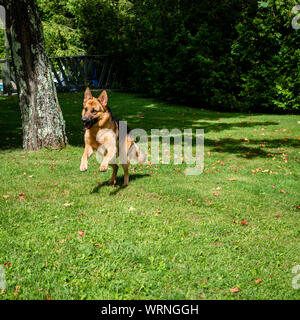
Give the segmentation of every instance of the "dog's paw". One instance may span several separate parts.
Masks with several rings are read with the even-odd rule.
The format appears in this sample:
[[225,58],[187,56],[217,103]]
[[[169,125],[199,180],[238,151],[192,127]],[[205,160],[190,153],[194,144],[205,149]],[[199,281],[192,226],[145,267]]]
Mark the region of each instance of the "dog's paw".
[[102,164],[99,169],[100,172],[104,172],[108,170],[108,165],[104,165]]
[[81,164],[80,167],[80,171],[82,172],[87,171],[88,167],[87,168],[87,164]]

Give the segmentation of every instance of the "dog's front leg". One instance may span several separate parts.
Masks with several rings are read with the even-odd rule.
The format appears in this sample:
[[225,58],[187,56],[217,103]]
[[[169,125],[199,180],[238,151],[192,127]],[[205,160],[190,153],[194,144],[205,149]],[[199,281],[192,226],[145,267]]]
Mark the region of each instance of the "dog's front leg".
[[107,171],[109,163],[110,164],[115,164],[116,155],[117,151],[117,149],[115,145],[109,145],[111,146],[107,147],[107,152],[103,160],[99,169],[100,172],[104,172]]
[[86,143],[83,155],[81,160],[80,171],[82,172],[87,170],[88,166],[88,158],[93,154],[93,150],[91,146],[87,144]]

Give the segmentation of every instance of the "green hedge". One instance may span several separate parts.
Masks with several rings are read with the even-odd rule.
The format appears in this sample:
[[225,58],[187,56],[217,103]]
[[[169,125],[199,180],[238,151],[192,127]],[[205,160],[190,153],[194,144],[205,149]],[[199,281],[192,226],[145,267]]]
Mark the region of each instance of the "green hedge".
[[98,54],[108,54],[113,57],[122,77],[124,86],[129,90],[200,107],[213,108],[221,110],[232,110],[264,112],[295,112],[299,109],[300,31],[292,28],[291,23],[294,16],[291,12],[298,0],[273,0],[263,1],[251,0],[247,1],[231,0],[216,1],[212,0],[193,1],[189,0],[80,0],[37,0],[43,22],[46,42],[49,55]]
[[291,25],[293,7],[297,4],[296,0],[247,1],[205,1],[166,0],[128,1],[106,1],[102,0],[82,1],[68,0],[68,8],[75,17],[76,24],[81,33],[88,52],[93,53],[107,53],[114,56],[122,71],[126,87],[131,90],[195,105],[195,106],[229,110],[283,112],[292,112],[299,109],[299,30],[294,30]]

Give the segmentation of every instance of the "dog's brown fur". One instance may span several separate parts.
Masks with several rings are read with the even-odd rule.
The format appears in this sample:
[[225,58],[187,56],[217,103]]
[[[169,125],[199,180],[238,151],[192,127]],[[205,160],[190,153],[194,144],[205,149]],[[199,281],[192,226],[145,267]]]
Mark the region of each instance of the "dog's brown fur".
[[[98,98],[94,98],[89,88],[87,88],[84,97],[82,115],[82,119],[85,125],[85,149],[81,160],[80,171],[86,171],[88,164],[88,158],[92,155],[95,150],[101,150],[104,157],[99,169],[102,172],[106,171],[109,165],[113,167],[113,173],[109,183],[115,185],[118,168],[118,164],[110,164],[110,163],[118,154],[118,142],[119,132],[118,125],[115,119],[113,119],[111,112],[107,106],[108,97],[106,91],[103,91]],[[134,142],[134,139],[127,133],[126,140],[126,149],[127,155],[130,148],[134,145],[136,149],[137,157],[139,152],[143,163],[144,159],[144,155]],[[129,181],[129,159],[127,164],[122,164],[124,172],[124,185],[128,185]]]

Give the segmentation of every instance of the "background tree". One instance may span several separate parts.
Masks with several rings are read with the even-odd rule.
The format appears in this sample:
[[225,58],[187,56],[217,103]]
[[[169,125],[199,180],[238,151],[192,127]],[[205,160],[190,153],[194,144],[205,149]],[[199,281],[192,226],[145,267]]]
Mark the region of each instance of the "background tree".
[[60,109],[54,84],[49,60],[45,50],[43,32],[36,4],[34,0],[2,0],[0,4],[4,5],[6,9],[6,23],[7,33],[10,45],[12,61],[15,72],[22,118],[23,134],[23,146],[25,150],[37,150],[43,147],[49,147],[60,148],[65,146],[67,141],[65,130],[65,125],[61,109]]
[[43,28],[47,52],[49,56],[68,56],[85,54],[85,42],[81,38],[80,30],[76,28],[76,22],[75,17],[68,8],[68,0],[36,0],[37,3],[40,17],[42,21]]
[[291,12],[293,7],[300,1],[294,0],[270,0],[266,1],[254,1],[244,9],[236,26],[237,35],[231,46],[231,55],[236,66],[238,66],[238,98],[241,103],[239,109],[244,110],[252,109],[255,105],[257,110],[296,111],[300,109],[300,101],[299,97],[300,87],[300,35],[299,30],[292,29],[291,22],[293,17]]
[[149,95],[182,103],[211,109],[268,112],[295,112],[300,108],[299,82],[300,58],[300,31],[292,29],[291,22],[293,18],[292,9],[300,1],[296,0],[251,0],[247,1],[233,0],[204,0],[198,1],[180,0],[37,0],[39,11],[43,24],[46,41],[46,47],[49,55],[106,54],[114,60],[126,90],[145,93]]

